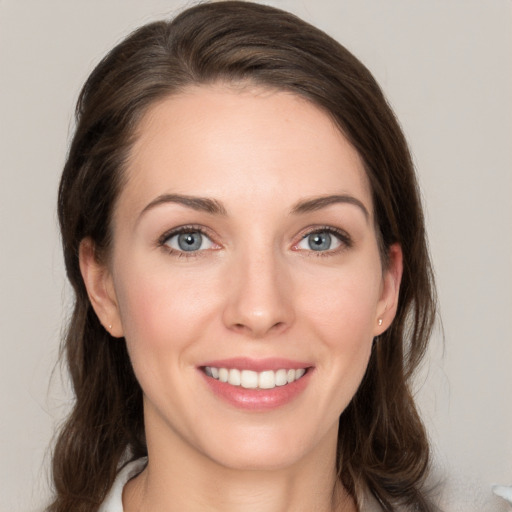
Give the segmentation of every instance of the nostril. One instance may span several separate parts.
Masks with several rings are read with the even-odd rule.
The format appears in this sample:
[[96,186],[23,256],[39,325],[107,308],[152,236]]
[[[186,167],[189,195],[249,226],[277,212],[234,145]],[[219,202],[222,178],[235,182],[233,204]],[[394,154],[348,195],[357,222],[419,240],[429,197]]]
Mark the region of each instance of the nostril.
[[247,324],[240,322],[234,323],[231,327],[233,330],[242,334],[249,334],[247,335],[258,337],[271,333],[277,334],[286,328],[286,322],[279,321],[273,324],[269,327]]
[[252,331],[251,330],[249,327],[242,323],[236,323],[232,325],[232,330],[241,334],[248,334]]

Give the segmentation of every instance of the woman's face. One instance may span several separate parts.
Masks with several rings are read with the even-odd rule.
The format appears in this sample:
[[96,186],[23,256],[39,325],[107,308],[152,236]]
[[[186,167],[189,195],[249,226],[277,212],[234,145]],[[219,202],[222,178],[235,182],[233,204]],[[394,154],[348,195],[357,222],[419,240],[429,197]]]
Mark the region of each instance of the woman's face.
[[82,270],[99,317],[115,336],[124,336],[137,378],[144,392],[145,418],[149,450],[182,450],[231,468],[276,468],[294,464],[322,449],[335,450],[339,416],[355,393],[367,367],[373,338],[388,327],[394,315],[401,272],[401,249],[392,247],[389,268],[382,269],[375,229],[371,193],[361,159],[327,115],[308,102],[289,93],[254,88],[236,89],[218,85],[194,88],[155,104],[143,119],[128,164],[127,179],[115,209],[113,249],[107,268],[99,265],[82,250]]

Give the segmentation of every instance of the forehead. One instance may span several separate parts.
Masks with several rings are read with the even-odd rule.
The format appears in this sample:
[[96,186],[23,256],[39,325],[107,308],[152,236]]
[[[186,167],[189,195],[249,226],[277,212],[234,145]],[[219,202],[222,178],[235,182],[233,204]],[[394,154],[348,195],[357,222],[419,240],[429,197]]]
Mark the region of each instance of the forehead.
[[327,114],[307,100],[291,93],[252,86],[238,87],[219,85],[192,87],[179,94],[163,99],[151,106],[139,124],[127,168],[126,185],[121,194],[121,200],[127,200],[133,208],[141,208],[161,193],[195,194],[234,201],[238,198],[241,202],[257,196],[259,201],[294,200],[298,197],[312,196],[330,193],[353,193],[361,197],[371,212],[371,197],[368,181],[361,158]]

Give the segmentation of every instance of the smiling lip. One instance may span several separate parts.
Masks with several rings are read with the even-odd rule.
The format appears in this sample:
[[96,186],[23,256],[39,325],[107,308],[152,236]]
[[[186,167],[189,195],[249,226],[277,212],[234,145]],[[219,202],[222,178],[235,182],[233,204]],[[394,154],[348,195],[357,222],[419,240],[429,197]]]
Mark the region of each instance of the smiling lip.
[[308,368],[313,365],[310,363],[281,358],[251,359],[244,357],[240,357],[238,358],[234,358],[219,360],[209,361],[202,364],[201,367],[212,367],[232,369],[235,368],[241,370],[251,370],[256,372],[260,372],[268,370],[276,371],[280,369],[291,369]]
[[[234,358],[230,359],[210,361],[198,367],[210,390],[218,397],[239,409],[254,411],[262,411],[277,408],[285,405],[295,399],[308,385],[313,368],[311,364],[302,362],[276,358],[255,360],[247,358]],[[251,386],[251,388],[244,387],[245,382],[241,385],[234,385],[228,382],[224,382],[211,376],[211,368],[219,369],[247,371],[261,375],[262,372],[268,373],[270,371],[283,374],[278,370],[299,370],[297,380],[292,380],[285,384],[281,383],[267,389]]]

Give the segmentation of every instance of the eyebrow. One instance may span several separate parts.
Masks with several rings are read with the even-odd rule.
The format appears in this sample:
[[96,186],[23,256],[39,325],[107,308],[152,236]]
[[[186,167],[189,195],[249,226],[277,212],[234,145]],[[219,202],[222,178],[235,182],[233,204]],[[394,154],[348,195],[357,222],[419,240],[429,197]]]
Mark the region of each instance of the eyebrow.
[[[197,211],[200,211],[215,215],[227,216],[227,211],[221,203],[215,199],[177,194],[162,194],[150,202],[140,213],[139,218],[143,216],[148,211],[160,205],[170,203],[179,204]],[[291,214],[302,214],[322,209],[334,204],[351,204],[358,207],[362,212],[367,220],[369,220],[370,215],[368,210],[360,200],[352,196],[344,194],[339,194],[335,195],[321,196],[297,202],[291,210]]]
[[171,203],[182,205],[197,211],[205,212],[210,214],[223,215],[227,214],[226,209],[216,200],[209,198],[190,196],[178,194],[163,194],[156,198],[143,208],[139,216],[139,219],[141,217],[150,210],[161,205]]
[[368,222],[370,215],[368,210],[360,200],[350,195],[342,194],[337,195],[332,195],[315,197],[310,199],[300,201],[294,205],[291,211],[292,214],[300,214],[319,210],[327,207],[331,205],[340,203],[353,205],[359,208],[363,213]]

